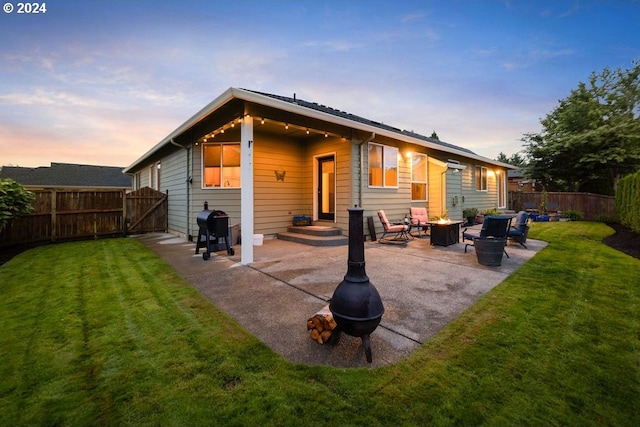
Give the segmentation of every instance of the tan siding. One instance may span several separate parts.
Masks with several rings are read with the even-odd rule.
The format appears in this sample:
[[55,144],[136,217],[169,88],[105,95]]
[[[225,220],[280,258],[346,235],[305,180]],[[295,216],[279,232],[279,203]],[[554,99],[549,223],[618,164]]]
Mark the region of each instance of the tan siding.
[[[254,232],[261,234],[273,234],[284,231],[292,224],[292,215],[309,214],[310,210],[305,205],[303,195],[303,189],[305,181],[304,154],[304,147],[297,141],[281,137],[276,138],[272,136],[262,135],[257,135],[255,139],[254,156]],[[276,181],[275,169],[286,171],[284,181]]]
[[[363,152],[364,167],[363,178],[365,182],[363,184],[363,206],[365,210],[364,217],[373,216],[377,235],[382,234],[382,226],[376,213],[380,210],[384,210],[389,220],[394,221],[403,219],[409,212],[411,205],[411,186],[410,163],[405,154],[406,149],[396,146],[399,150],[398,155],[398,188],[370,188],[368,185],[368,150],[365,146]],[[384,145],[395,146],[392,143],[384,143]]]
[[334,137],[328,138],[321,137],[307,146],[306,154],[307,176],[304,195],[310,206],[313,206],[313,199],[316,193],[313,187],[313,176],[315,156],[320,156],[332,154],[335,155],[336,167],[336,212],[335,226],[341,228],[344,235],[348,234],[348,208],[353,206],[352,191],[353,186],[352,182],[351,153],[351,143],[341,138]]

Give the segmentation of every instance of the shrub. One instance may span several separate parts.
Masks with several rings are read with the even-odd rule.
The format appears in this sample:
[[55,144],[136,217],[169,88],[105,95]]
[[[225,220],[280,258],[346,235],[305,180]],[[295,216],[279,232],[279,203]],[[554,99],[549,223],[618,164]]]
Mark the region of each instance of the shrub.
[[463,217],[467,218],[470,217],[475,217],[478,213],[478,209],[476,208],[465,208],[463,211]]
[[26,190],[23,186],[11,179],[0,179],[0,229],[1,231],[9,220],[25,215],[33,211],[32,203],[35,199],[35,195],[33,192]]
[[564,217],[568,218],[573,221],[579,221],[583,219],[583,213],[579,211],[573,210],[568,210],[563,213]]
[[637,232],[640,232],[640,171],[624,177],[619,181],[616,191],[615,204],[615,209],[616,217],[620,223],[632,229]]

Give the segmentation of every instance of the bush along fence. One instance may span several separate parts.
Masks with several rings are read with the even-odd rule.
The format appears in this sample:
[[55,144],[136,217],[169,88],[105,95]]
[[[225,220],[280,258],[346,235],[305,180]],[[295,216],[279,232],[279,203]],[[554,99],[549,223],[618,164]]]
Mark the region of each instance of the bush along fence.
[[577,192],[517,192],[509,192],[509,209],[517,211],[531,209],[536,209],[540,210],[541,206],[550,211],[560,211],[564,213],[573,211],[581,213],[585,220],[596,221],[613,221],[615,218],[615,197],[591,193]]
[[0,248],[23,245],[34,245],[64,241],[89,239],[102,237],[121,236],[131,233],[158,231],[166,231],[168,214],[167,195],[148,188],[144,188],[128,194],[122,189],[100,189],[26,188],[35,193],[34,210],[30,214],[9,221],[0,233]]
[[616,217],[620,223],[628,227],[637,232],[640,232],[640,171],[624,177],[618,182],[616,191],[615,204],[615,209]]

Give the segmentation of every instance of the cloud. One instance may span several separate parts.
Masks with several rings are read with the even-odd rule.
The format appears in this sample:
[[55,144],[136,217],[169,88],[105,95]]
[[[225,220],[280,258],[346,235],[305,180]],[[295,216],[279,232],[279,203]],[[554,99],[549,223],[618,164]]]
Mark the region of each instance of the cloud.
[[429,13],[425,12],[416,12],[418,11],[407,14],[406,14],[401,17],[401,21],[402,23],[406,23],[423,20],[423,18],[429,16]]
[[323,41],[316,40],[305,42],[302,45],[303,48],[319,48],[331,52],[348,52],[359,49],[363,47],[363,43],[344,40],[337,40],[321,40]]

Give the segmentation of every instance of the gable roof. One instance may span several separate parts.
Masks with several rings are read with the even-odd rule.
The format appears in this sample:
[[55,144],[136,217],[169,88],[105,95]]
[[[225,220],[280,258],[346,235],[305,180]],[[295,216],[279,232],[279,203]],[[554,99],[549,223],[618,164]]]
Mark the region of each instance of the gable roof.
[[132,178],[122,172],[122,167],[101,166],[61,163],[51,163],[50,167],[43,166],[34,168],[24,167],[5,166],[0,169],[0,178],[10,178],[23,185],[28,186],[48,186],[71,187],[95,187],[128,188],[132,188]]
[[454,149],[475,155],[474,152],[468,149],[444,142],[434,138],[429,137],[410,131],[403,130],[372,120],[313,102],[304,101],[300,99],[260,92],[247,89],[243,90],[294,104],[332,115],[350,120],[370,126],[402,135],[411,137],[442,146],[446,148]]
[[510,169],[515,168],[511,165],[507,164],[478,155],[471,150],[413,132],[407,131],[319,104],[298,99],[245,89],[237,88],[230,88],[223,93],[181,125],[125,169],[124,173],[131,173],[138,167],[142,167],[151,158],[157,155],[159,151],[171,145],[178,145],[173,140],[186,133],[222,107],[234,100],[239,100],[276,109],[290,113],[297,114],[362,131],[371,132],[394,139],[422,146],[450,154],[459,155],[467,158]]

